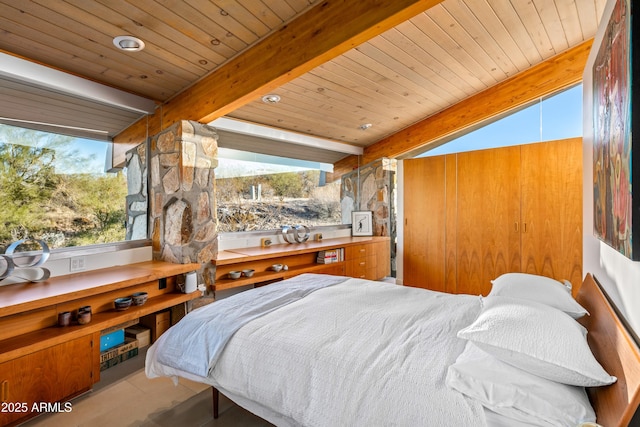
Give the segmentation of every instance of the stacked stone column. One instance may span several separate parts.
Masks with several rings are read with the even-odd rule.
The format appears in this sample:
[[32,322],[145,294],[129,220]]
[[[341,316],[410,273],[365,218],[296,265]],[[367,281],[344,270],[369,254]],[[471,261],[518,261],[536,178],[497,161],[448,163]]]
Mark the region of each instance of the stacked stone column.
[[217,255],[217,222],[215,200],[215,180],[214,169],[217,165],[217,134],[213,128],[193,121],[180,121],[151,138],[149,153],[149,193],[150,203],[149,220],[151,232],[153,259],[177,263],[198,263],[202,265],[198,275],[198,283],[204,283],[210,289],[213,284],[214,268],[211,260]]
[[[355,210],[370,210],[373,214],[373,235],[378,236],[391,236],[391,242],[395,242],[396,234],[395,207],[395,198],[397,161],[393,159],[382,158],[362,166],[358,169],[341,176],[341,200],[342,222],[346,224],[351,223],[351,213]],[[394,244],[391,244],[391,270],[394,277],[396,272],[395,261],[396,257]]]

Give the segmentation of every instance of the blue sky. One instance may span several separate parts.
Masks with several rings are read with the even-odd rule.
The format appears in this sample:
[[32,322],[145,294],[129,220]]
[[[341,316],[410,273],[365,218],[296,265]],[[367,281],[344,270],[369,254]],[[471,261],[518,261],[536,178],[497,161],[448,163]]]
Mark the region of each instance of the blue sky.
[[495,122],[438,147],[418,157],[437,155],[481,149],[569,138],[582,136],[582,85],[578,85]]

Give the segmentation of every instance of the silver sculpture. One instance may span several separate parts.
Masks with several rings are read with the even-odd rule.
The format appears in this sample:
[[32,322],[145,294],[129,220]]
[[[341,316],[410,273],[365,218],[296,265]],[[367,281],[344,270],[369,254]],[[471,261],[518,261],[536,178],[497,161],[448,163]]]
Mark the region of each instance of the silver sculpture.
[[309,239],[310,235],[310,231],[308,227],[303,225],[287,226],[282,226],[282,233],[284,238],[286,242],[291,243],[304,243]]
[[42,281],[47,280],[50,276],[50,271],[46,268],[40,266],[46,262],[50,254],[50,250],[47,244],[42,240],[33,240],[41,246],[41,251],[37,253],[34,259],[24,264],[19,264],[14,260],[14,256],[15,249],[29,239],[22,239],[10,244],[7,248],[4,254],[0,254],[0,258],[5,262],[4,271],[0,270],[0,281],[1,281],[13,275],[14,276],[32,282]]

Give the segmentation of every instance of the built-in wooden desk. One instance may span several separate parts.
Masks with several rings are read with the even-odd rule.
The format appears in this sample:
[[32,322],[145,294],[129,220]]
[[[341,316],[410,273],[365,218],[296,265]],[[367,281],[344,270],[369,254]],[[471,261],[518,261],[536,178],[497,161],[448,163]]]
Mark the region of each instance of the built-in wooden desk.
[[[387,276],[390,271],[390,237],[377,237],[346,237],[290,244],[279,244],[266,247],[253,247],[221,251],[213,261],[216,266],[214,290],[222,290],[249,285],[255,285],[284,279],[308,272],[360,277],[375,280]],[[323,251],[339,251],[342,255],[337,262],[324,264],[317,261],[317,255]],[[253,276],[234,279],[229,278],[229,271],[255,270]],[[274,264],[287,265],[287,270],[274,271],[270,268]]]
[[[0,412],[0,426],[12,425],[38,414],[33,405],[42,403],[54,405],[89,390],[100,378],[100,340],[101,332],[135,320],[145,315],[157,312],[201,296],[199,291],[188,294],[181,293],[177,287],[177,276],[200,268],[200,264],[175,264],[157,261],[145,262],[55,277],[43,282],[0,286],[0,402],[6,410]],[[92,310],[92,321],[82,326],[73,320],[70,326],[57,326],[58,313],[65,311],[76,312],[78,308],[89,305]],[[148,292],[148,300],[144,305],[131,307],[123,311],[116,311],[113,302],[115,298],[128,296],[141,291]]]

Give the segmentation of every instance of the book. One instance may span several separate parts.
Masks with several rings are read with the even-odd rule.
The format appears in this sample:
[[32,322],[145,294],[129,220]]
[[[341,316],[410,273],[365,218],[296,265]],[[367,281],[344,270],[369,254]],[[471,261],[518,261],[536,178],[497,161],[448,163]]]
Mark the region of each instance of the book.
[[340,248],[336,249],[319,251],[316,260],[317,263],[324,264],[339,262],[344,261],[344,248]]
[[118,345],[108,350],[104,351],[100,353],[100,363],[116,358],[122,354],[127,352],[135,348],[138,349],[138,340],[136,339],[127,337],[124,343]]
[[106,360],[100,363],[100,371],[102,371],[123,362],[129,359],[138,355],[139,349],[135,347],[121,354],[116,357]]

